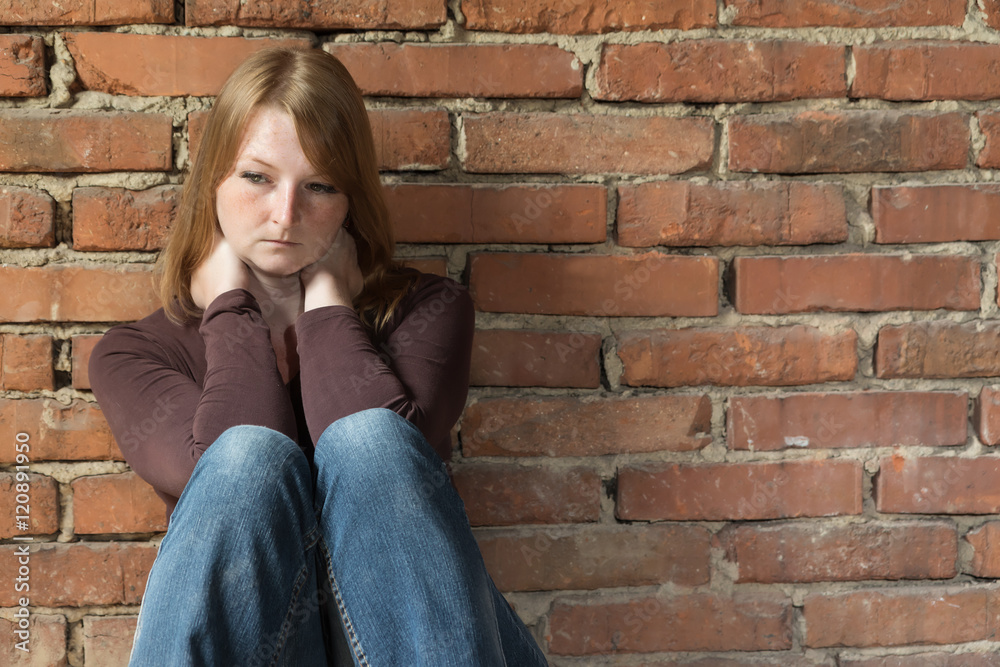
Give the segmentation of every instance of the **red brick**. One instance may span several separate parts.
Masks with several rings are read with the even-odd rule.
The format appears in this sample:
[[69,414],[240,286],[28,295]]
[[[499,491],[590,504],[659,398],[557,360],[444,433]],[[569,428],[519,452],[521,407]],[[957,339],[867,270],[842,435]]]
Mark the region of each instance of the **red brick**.
[[[152,544],[129,542],[49,543],[30,544],[31,592],[31,605],[54,607],[76,607],[88,605],[140,605],[150,567],[156,555],[156,546]],[[1,545],[0,550],[0,577],[6,581],[13,581],[16,576],[18,564],[14,555],[17,545]],[[0,592],[0,605],[9,606],[15,604],[18,595],[10,585]]]
[[655,181],[636,185],[626,184],[618,187],[619,201],[617,215],[618,243],[625,246],[703,246],[804,245],[847,241],[848,226],[843,187],[833,184],[796,182],[759,182],[737,181],[699,184],[688,181]]
[[664,465],[626,466],[619,469],[616,509],[616,517],[626,520],[671,520],[684,521],[759,520],[791,517],[860,514],[862,510],[862,467],[857,460],[823,460],[819,461],[787,461],[775,463],[726,463],[699,465]]
[[57,3],[28,0],[0,0],[0,13],[4,25],[40,26],[45,25],[115,25],[157,23],[165,23],[169,24],[174,22],[174,0],[102,0],[98,2],[91,0],[61,0]]
[[116,250],[158,250],[164,246],[170,226],[180,201],[181,187],[173,185],[163,185],[140,191],[135,191],[122,188],[86,187],[75,189],[73,193],[73,247],[77,250],[111,251]]
[[[0,538],[8,538],[24,535],[47,535],[59,532],[59,509],[58,486],[53,478],[23,471],[0,472],[0,511],[5,519],[0,525]],[[17,501],[17,497],[24,493],[28,494],[27,517],[25,517],[24,504]],[[15,524],[15,519],[20,516],[27,522],[27,527],[23,530]],[[14,452],[15,440],[11,439],[7,448]]]
[[988,377],[1000,375],[1000,323],[979,320],[963,324],[944,321],[929,321],[882,327],[879,331],[874,358],[875,371],[878,378],[925,378]]
[[247,39],[239,37],[199,37],[168,35],[148,35],[101,32],[72,32],[63,35],[74,61],[77,73],[84,88],[112,94],[155,96],[216,96],[224,82],[240,63],[252,54],[266,47],[310,48],[310,41],[305,39]]
[[973,549],[973,554],[969,573],[976,577],[983,578],[1000,578],[1000,521],[990,521],[965,534],[965,539]]
[[982,0],[981,4],[977,3],[982,10],[984,22],[990,27],[994,29],[1000,29],[1000,0]]
[[385,187],[386,199],[395,228],[397,243],[602,243],[606,240],[607,188],[597,185],[478,185],[394,184]]
[[[447,110],[395,109],[374,109],[369,111],[369,121],[372,127],[379,168],[383,170],[433,170],[446,168],[450,161],[450,123]],[[189,139],[189,153],[192,162],[195,158],[208,113],[199,110],[188,115]]]
[[55,202],[45,191],[15,186],[0,187],[0,247],[7,248],[40,247],[52,247],[55,243]]
[[483,399],[466,407],[461,424],[463,456],[597,456],[609,454],[699,450],[711,442],[712,405],[708,395],[666,395],[627,397],[596,397],[592,400],[573,397],[528,397]]
[[501,173],[561,173],[572,174],[605,173],[663,174],[707,170],[711,165],[714,147],[714,121],[703,117],[633,117],[617,115],[494,112],[464,115],[461,141],[464,146],[463,168],[470,172]]
[[668,43],[604,44],[595,78],[594,98],[598,100],[656,102],[723,102],[784,101],[803,98],[844,97],[847,93],[845,68],[846,48],[840,45],[775,40],[767,41],[744,41],[709,39]]
[[[4,442],[13,442],[18,432],[28,433],[30,450],[29,455],[31,461],[59,460],[78,461],[122,459],[101,411],[96,404],[77,399],[72,400],[68,406],[49,398],[34,398],[18,399],[0,398],[0,438]],[[16,461],[13,446],[0,450],[0,464],[8,464]]]
[[484,531],[476,534],[488,571],[501,591],[575,590],[631,586],[658,585],[664,583],[692,586],[708,583],[711,535],[704,527],[689,525],[651,525],[647,526],[590,526],[583,528],[536,530],[526,533],[521,530]]
[[137,533],[166,531],[166,519],[164,503],[155,493],[150,485],[133,472],[85,476],[72,481],[74,533],[81,534]]
[[128,616],[84,616],[83,621],[83,647],[88,665],[98,665],[102,667],[126,667],[129,661],[138,616],[130,615]]
[[871,214],[874,222],[877,243],[929,243],[959,241],[979,241],[1000,240],[1000,184],[978,183],[957,185],[878,186],[872,187]]
[[422,29],[439,27],[447,20],[447,8],[445,0],[385,0],[378,2],[315,3],[308,0],[274,0],[258,3],[246,3],[239,0],[185,0],[185,19],[188,26],[229,25],[252,27],[299,28],[315,30],[348,29]]
[[784,173],[894,172],[960,169],[967,167],[970,142],[968,116],[959,112],[943,113],[878,110],[849,110],[845,111],[813,111],[735,116],[729,120],[729,169],[736,171]]
[[1000,444],[1000,388],[993,386],[985,386],[976,401],[973,421],[976,427],[979,438],[982,443],[988,445],[995,445]]
[[745,651],[786,650],[792,647],[792,608],[790,600],[783,595],[769,592],[736,593],[731,596],[709,593],[682,594],[671,597],[650,597],[629,599],[594,597],[585,602],[556,599],[550,617],[551,653],[559,655],[583,655],[631,652],[678,651]]
[[53,340],[51,336],[46,334],[2,334],[0,338],[0,389],[7,390],[32,391],[42,389],[54,390],[54,378],[52,354]]
[[978,157],[976,162],[977,166],[985,168],[1000,167],[1000,113],[996,112],[981,111],[976,113],[981,131],[985,138],[985,145]]
[[602,489],[600,475],[590,467],[556,468],[477,462],[457,466],[452,473],[453,482],[464,502],[469,520],[472,526],[550,523],[591,522],[599,518]]
[[736,583],[804,583],[826,581],[889,580],[908,579],[947,579],[956,576],[958,552],[956,528],[953,524],[942,522],[899,522],[842,524],[790,522],[777,524],[729,525],[719,536],[729,561],[737,567]]
[[527,386],[597,388],[600,384],[600,370],[601,336],[595,333],[528,331],[518,329],[479,330],[475,332],[472,354],[470,383],[475,386]]
[[8,287],[0,293],[0,321],[14,322],[69,321],[133,321],[148,315],[159,307],[159,300],[153,287],[153,272],[146,267],[133,265],[84,266],[51,264],[43,267],[0,266],[0,283]]
[[729,399],[727,434],[729,448],[736,450],[771,451],[793,447],[816,449],[855,447],[926,446],[958,446],[966,443],[968,394],[964,392],[897,392],[866,391],[834,393],[799,393],[774,396],[736,396]]
[[938,41],[889,41],[876,44],[857,45],[852,48],[856,66],[856,73],[851,88],[851,97],[896,100],[935,100],[944,99],[985,100],[1000,97],[1000,71],[993,65],[1000,57],[1000,45]]
[[718,312],[719,260],[713,257],[669,256],[656,252],[637,255],[550,254],[546,253],[473,253],[470,259],[470,293],[480,311],[546,314],[613,316],[715,316]]
[[166,114],[40,109],[10,109],[0,111],[0,171],[29,172],[165,171],[171,168],[172,120]]
[[960,588],[935,586],[851,591],[840,593],[812,593],[805,596],[804,611],[806,626],[805,646],[815,648],[841,646],[865,647],[870,646],[899,646],[911,644],[950,644],[995,638],[998,626],[997,608],[998,600],[997,589],[978,586]]
[[404,97],[561,98],[578,98],[583,90],[583,67],[574,54],[553,45],[533,44],[398,44],[394,42],[370,43],[349,43],[327,44],[322,48],[339,58],[351,73],[365,95]]
[[893,655],[871,658],[846,659],[838,656],[838,667],[996,667],[996,657],[993,652],[987,653],[959,652],[949,653],[931,652],[918,654],[908,653],[901,655]]
[[462,0],[461,7],[466,29],[518,33],[536,33],[581,34],[626,31],[672,29],[688,30],[701,27],[714,27],[716,23],[716,3],[710,0],[693,0],[682,2],[638,3],[609,3],[596,0],[560,0],[538,4],[516,0]]
[[787,27],[828,26],[862,28],[867,27],[951,25],[960,27],[965,20],[966,4],[963,0],[943,0],[910,3],[893,0],[725,0],[725,8],[735,13],[731,23],[738,26]]
[[624,366],[621,383],[631,386],[659,386],[670,387],[707,384],[744,386],[751,385],[785,386],[853,380],[857,369],[857,335],[852,329],[828,335],[810,326],[795,325],[786,327],[692,328],[673,330],[662,329],[629,331],[618,334],[618,354]]
[[849,254],[845,255],[804,256],[740,257],[734,258],[734,304],[738,312],[746,314],[780,314],[821,311],[875,311],[898,310],[978,310],[980,306],[981,267],[977,257],[957,255],[887,255]]
[[47,90],[44,51],[44,42],[40,36],[8,34],[0,36],[0,96],[9,97],[31,97],[46,96]]
[[425,273],[430,273],[444,277],[448,277],[447,262],[447,257],[436,257],[432,258],[398,258],[407,266],[413,268]]
[[7,638],[0,647],[0,663],[9,667],[64,667],[68,664],[67,649],[67,625],[65,617],[61,615],[40,614],[31,610],[29,614],[29,642],[27,646],[29,650],[25,651],[18,649],[16,645],[22,639],[13,633],[19,628],[15,621],[0,618],[0,636]]
[[1000,512],[1000,459],[991,457],[964,458],[950,457],[906,457],[898,454],[881,458],[879,472],[875,480],[874,492],[878,511],[888,513],[954,514],[992,514]]
[[94,347],[103,335],[99,334],[84,334],[71,337],[72,361],[72,386],[76,389],[90,389],[89,374],[89,360]]

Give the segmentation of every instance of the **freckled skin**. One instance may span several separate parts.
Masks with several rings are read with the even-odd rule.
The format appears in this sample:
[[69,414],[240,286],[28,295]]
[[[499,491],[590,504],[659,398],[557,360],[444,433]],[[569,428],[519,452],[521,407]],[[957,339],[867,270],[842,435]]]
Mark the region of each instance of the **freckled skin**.
[[[348,212],[348,200],[310,164],[299,143],[292,118],[282,111],[265,106],[250,119],[232,172],[223,180],[217,191],[217,212],[223,233],[235,252],[258,277],[281,277],[294,274],[321,257],[331,245]],[[288,241],[295,245],[280,244],[273,241]]]

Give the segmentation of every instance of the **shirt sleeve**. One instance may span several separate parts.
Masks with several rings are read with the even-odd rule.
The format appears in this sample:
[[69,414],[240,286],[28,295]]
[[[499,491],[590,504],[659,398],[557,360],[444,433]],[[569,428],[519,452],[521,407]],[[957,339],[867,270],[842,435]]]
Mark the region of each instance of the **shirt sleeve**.
[[268,327],[251,292],[239,288],[219,295],[204,313],[199,330],[205,344],[206,371],[203,387],[183,371],[155,339],[135,327],[112,328],[96,345],[89,364],[91,386],[123,455],[134,470],[160,493],[179,498],[201,454],[228,428],[235,425],[250,424],[269,427],[296,439],[297,433],[291,402],[278,371]]
[[338,419],[362,410],[379,407],[393,410],[417,426],[432,445],[444,441],[464,408],[468,391],[472,340],[475,323],[474,306],[466,288],[451,279],[440,278],[426,281],[414,288],[411,306],[395,329],[376,346],[353,309],[345,306],[328,306],[308,311],[297,318],[296,329],[304,410],[311,439],[315,442],[329,425]]

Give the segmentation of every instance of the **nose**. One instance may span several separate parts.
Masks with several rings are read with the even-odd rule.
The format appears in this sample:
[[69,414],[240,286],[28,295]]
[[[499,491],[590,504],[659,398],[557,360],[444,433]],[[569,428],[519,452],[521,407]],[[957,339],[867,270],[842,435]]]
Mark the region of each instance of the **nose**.
[[274,222],[283,226],[290,226],[295,224],[298,219],[298,197],[294,184],[286,184],[276,189],[273,213]]

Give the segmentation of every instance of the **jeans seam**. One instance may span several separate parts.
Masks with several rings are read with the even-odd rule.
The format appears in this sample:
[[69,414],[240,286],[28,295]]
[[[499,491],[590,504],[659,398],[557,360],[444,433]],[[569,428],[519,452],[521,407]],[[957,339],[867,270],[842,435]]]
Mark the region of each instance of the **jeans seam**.
[[321,540],[319,548],[321,549],[327,569],[331,590],[333,594],[352,649],[361,667],[370,667],[370,664],[364,651],[361,647],[352,622],[348,613],[335,576],[333,572],[332,562],[332,558],[324,543]]

